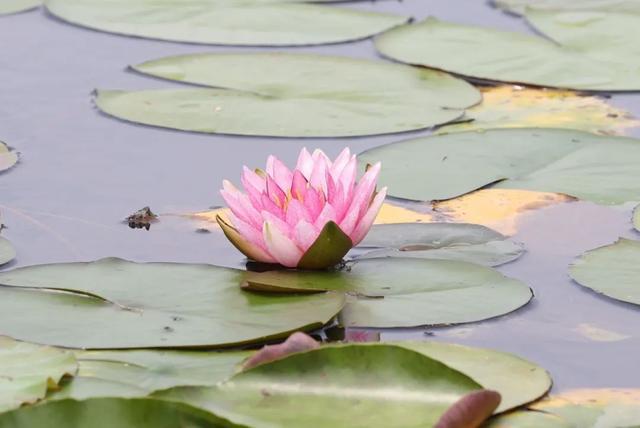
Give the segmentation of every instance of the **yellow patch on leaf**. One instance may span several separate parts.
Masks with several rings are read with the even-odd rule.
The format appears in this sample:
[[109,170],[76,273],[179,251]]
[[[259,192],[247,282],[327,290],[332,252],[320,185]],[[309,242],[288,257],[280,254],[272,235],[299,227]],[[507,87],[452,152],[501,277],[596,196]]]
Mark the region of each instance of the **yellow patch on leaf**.
[[604,97],[585,95],[568,90],[523,88],[519,86],[504,85],[493,87],[482,88],[483,101],[467,111],[465,118],[473,121],[443,126],[437,133],[445,133],[494,128],[543,127],[577,129],[605,135],[624,135],[628,129],[640,126],[640,121],[624,110],[610,105]]

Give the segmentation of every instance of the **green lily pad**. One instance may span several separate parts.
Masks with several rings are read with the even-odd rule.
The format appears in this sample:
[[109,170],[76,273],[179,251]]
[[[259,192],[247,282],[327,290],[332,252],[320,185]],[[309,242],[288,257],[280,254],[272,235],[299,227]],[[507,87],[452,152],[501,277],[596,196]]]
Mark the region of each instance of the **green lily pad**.
[[385,56],[402,62],[435,68],[479,79],[553,87],[600,91],[627,91],[640,89],[640,76],[637,72],[640,63],[637,44],[632,42],[640,37],[640,29],[637,25],[637,16],[630,14],[597,13],[593,12],[553,13],[542,11],[529,11],[525,14],[532,24],[544,33],[547,37],[444,22],[431,18],[416,24],[401,26],[378,37],[376,43],[378,50]]
[[0,3],[0,15],[10,14],[17,13],[33,9],[41,5],[41,0],[3,0]]
[[392,224],[374,225],[360,246],[364,247],[377,247],[378,249],[367,252],[357,257],[358,259],[392,257],[437,259],[458,260],[471,262],[487,266],[495,266],[512,261],[520,257],[525,251],[522,244],[508,240],[505,236],[486,227],[480,225],[459,223],[429,223],[417,224],[404,223],[402,224]]
[[636,230],[640,232],[640,205],[637,205],[633,211],[632,218],[632,222],[635,229]]
[[96,105],[105,113],[132,122],[189,131],[242,135],[259,135],[283,137],[331,137],[382,134],[420,129],[455,120],[464,114],[464,109],[480,101],[480,93],[469,84],[445,73],[383,62],[331,56],[279,53],[256,53],[252,54],[209,54],[169,57],[135,66],[136,70],[148,75],[225,89],[190,88],[135,91],[97,91]]
[[408,17],[337,7],[283,1],[193,0],[170,1],[156,0],[111,0],[107,2],[96,0],[47,0],[45,4],[49,12],[63,20],[81,26],[112,33],[164,40],[194,43],[233,45],[273,46],[322,44],[344,42],[366,38],[406,22]]
[[251,352],[214,352],[136,350],[132,351],[87,351],[75,352],[79,367],[77,375],[63,384],[61,389],[49,395],[48,399],[59,399],[72,398],[78,400],[99,397],[144,397],[156,391],[179,386],[213,386],[233,375],[239,363],[249,356]]
[[584,286],[614,299],[640,305],[640,266],[638,262],[640,258],[640,242],[621,238],[616,243],[589,251],[578,258],[570,268],[570,275],[575,281]]
[[199,428],[215,428],[236,426],[212,414],[182,403],[150,399],[97,398],[82,401],[68,400],[52,401],[36,406],[31,406],[5,413],[0,414],[0,428],[157,428],[174,428],[178,427]]
[[533,363],[511,354],[488,349],[479,348],[429,341],[431,342],[400,342],[396,344],[419,352],[469,376],[485,388],[499,392],[503,398],[496,412],[504,412],[534,401],[546,394],[551,387],[552,381],[547,371]]
[[417,200],[440,200],[453,198],[489,185],[495,188],[521,189],[561,193],[602,204],[615,204],[640,200],[640,141],[635,139],[596,135],[574,130],[535,128],[499,129],[448,134],[408,140],[371,149],[358,156],[362,166],[373,161],[381,161],[384,165],[379,178],[379,185],[388,186],[393,196]]
[[563,0],[494,0],[495,5],[502,9],[513,13],[522,14],[528,9],[563,11],[600,11],[622,13],[633,13],[640,14],[640,3],[634,0],[573,0],[569,1]]
[[13,260],[16,256],[15,250],[10,241],[5,238],[0,237],[0,266],[9,262]]
[[400,258],[358,260],[347,263],[342,271],[326,272],[272,271],[260,273],[253,272],[246,274],[244,288],[251,290],[275,293],[315,293],[330,290],[352,294],[341,314],[341,322],[347,327],[405,327],[427,325],[452,324],[478,321],[509,313],[528,303],[532,297],[532,292],[524,283],[508,278],[490,268],[462,261]]
[[0,337],[0,413],[18,407],[26,403],[33,403],[45,397],[48,389],[56,387],[64,375],[74,375],[77,370],[77,365],[73,354],[68,351],[26,343],[18,342],[6,337]]
[[467,393],[479,389],[480,385],[465,375],[420,353],[397,346],[375,344],[331,346],[296,354],[240,373],[218,387],[210,388],[179,388],[158,394],[161,398],[181,401],[217,414],[237,423],[243,423],[248,418],[253,420],[252,427],[284,427],[297,426],[366,428],[400,426],[409,428],[433,426],[447,408]]
[[0,284],[12,287],[0,287],[0,311],[7,317],[0,327],[0,333],[22,340],[74,348],[105,349],[112,348],[217,347],[255,343],[288,336],[292,331],[316,329],[330,321],[341,309],[344,303],[344,295],[337,293],[326,293],[313,296],[268,296],[245,292],[239,289],[243,271],[208,265],[165,263],[135,263],[119,259],[111,258],[88,263],[74,263],[33,266],[0,273]]
[[8,148],[6,144],[0,141],[0,172],[8,169],[14,166],[18,161],[18,156],[16,152]]

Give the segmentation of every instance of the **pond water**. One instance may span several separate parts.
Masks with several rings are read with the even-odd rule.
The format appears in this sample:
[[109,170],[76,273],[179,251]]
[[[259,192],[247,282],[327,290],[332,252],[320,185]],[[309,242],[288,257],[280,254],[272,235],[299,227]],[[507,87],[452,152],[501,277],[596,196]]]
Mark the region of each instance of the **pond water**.
[[[41,263],[88,260],[114,255],[136,261],[202,262],[239,267],[244,261],[216,229],[209,233],[196,233],[197,224],[167,215],[149,230],[131,230],[121,220],[146,204],[160,214],[193,212],[223,203],[217,191],[224,177],[237,181],[242,164],[258,166],[272,153],[291,164],[302,146],[321,148],[333,157],[346,145],[356,152],[425,133],[429,131],[387,136],[340,139],[283,139],[203,135],[132,125],[103,116],[92,105],[92,90],[97,89],[144,89],[174,85],[125,71],[125,66],[168,55],[236,50],[250,52],[256,48],[228,48],[172,43],[112,35],[67,25],[39,10],[0,18],[0,138],[22,153],[20,164],[0,179],[0,210],[8,227],[4,235],[14,243],[19,256],[8,268]],[[640,385],[637,357],[640,345],[638,308],[599,296],[571,282],[566,271],[571,260],[588,249],[613,242],[620,236],[640,238],[630,225],[631,205],[612,208],[584,202],[569,202],[529,212],[520,216],[514,238],[526,244],[527,252],[519,261],[498,268],[506,274],[522,280],[535,289],[535,302],[513,314],[481,323],[447,328],[384,331],[382,339],[433,339],[487,347],[512,352],[542,365],[552,373],[556,391],[576,387],[628,387]],[[524,32],[530,31],[521,20],[501,13],[479,0],[406,0],[399,3],[391,0],[349,6],[411,15],[420,19],[432,14],[440,19]],[[282,50],[347,55],[366,58],[377,57],[371,40],[347,44]],[[615,95],[611,103],[640,115],[640,95]],[[640,137],[639,128],[630,133]]]

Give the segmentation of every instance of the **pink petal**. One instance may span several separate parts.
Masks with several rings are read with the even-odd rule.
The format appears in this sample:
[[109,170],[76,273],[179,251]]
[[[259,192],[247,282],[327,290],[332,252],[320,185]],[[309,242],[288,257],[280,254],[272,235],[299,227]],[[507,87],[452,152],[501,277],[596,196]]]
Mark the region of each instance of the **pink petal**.
[[277,158],[273,156],[269,156],[267,163],[267,174],[271,176],[275,181],[281,189],[289,189],[292,182],[293,174],[289,168]]
[[256,189],[257,191],[262,192],[266,190],[266,184],[264,178],[260,177],[257,173],[251,170],[245,166],[243,166],[242,182],[244,187],[248,190],[247,186],[249,186]]
[[318,216],[322,210],[325,203],[324,197],[322,193],[312,187],[309,187],[305,195],[303,202],[304,205],[314,221]]
[[247,242],[260,250],[256,253],[263,255],[255,261],[259,261],[269,263],[275,263],[276,261],[267,251],[262,232],[261,230],[255,228],[239,219],[232,214],[229,214],[230,221],[233,226],[243,238]]
[[307,180],[310,178],[312,170],[313,170],[314,162],[311,156],[305,147],[300,152],[295,170],[299,170]]
[[326,178],[328,174],[328,167],[326,159],[325,160],[326,154],[325,157],[319,156],[318,157],[314,164],[314,167],[309,180],[309,184],[314,188],[322,191],[327,196],[327,187]]
[[264,239],[269,253],[282,265],[286,267],[296,267],[303,254],[303,252],[281,231],[276,226],[269,222],[265,222],[263,228]]
[[275,204],[264,192],[261,196],[261,200],[260,204],[261,208],[261,211],[266,211],[272,214],[280,219],[284,221],[285,219],[285,213],[283,209]]
[[288,204],[286,213],[286,217],[285,222],[291,227],[295,226],[301,221],[305,221],[310,222],[312,221],[310,213],[307,210],[303,203],[295,199],[291,199]]
[[342,171],[340,177],[336,180],[341,183],[345,193],[345,199],[350,200],[354,190],[357,173],[357,160],[355,156],[352,157]]
[[314,223],[314,226],[319,229],[322,229],[327,223],[331,221],[336,222],[336,213],[334,208],[329,204],[325,204],[322,211],[318,216]]
[[322,159],[329,166],[331,166],[332,162],[331,161],[328,157],[323,151],[319,149],[315,149],[311,156],[314,163],[319,161]]
[[237,217],[246,222],[249,223],[255,227],[261,227],[262,219],[260,215],[250,202],[247,196],[241,193],[229,182],[225,180],[223,183],[224,188],[220,192],[225,201],[231,210]]
[[308,186],[308,181],[299,170],[296,170],[293,175],[291,189],[291,197],[303,202]]
[[295,234],[294,226],[288,224],[283,220],[276,216],[266,211],[262,211],[262,215],[264,219],[264,222],[268,222],[279,229],[284,235],[292,239],[294,238]]
[[377,163],[369,169],[358,183],[354,191],[354,196],[343,220],[341,221],[340,226],[344,233],[350,236],[359,222],[361,217],[364,215],[371,202],[371,198],[376,186],[377,177],[381,167],[381,163]]
[[372,226],[384,202],[387,192],[387,188],[385,187],[380,190],[374,198],[371,204],[362,218],[353,231],[350,236],[354,246],[359,244],[364,238]]
[[306,252],[316,240],[320,234],[321,230],[317,228],[309,222],[305,221],[301,221],[296,225],[295,232],[295,237],[299,248]]
[[272,201],[279,207],[284,207],[286,200],[286,193],[282,190],[271,176],[267,176],[266,181],[266,190],[267,194]]
[[334,180],[338,180],[343,170],[349,161],[351,157],[350,149],[348,147],[343,150],[333,162],[330,169],[330,173]]

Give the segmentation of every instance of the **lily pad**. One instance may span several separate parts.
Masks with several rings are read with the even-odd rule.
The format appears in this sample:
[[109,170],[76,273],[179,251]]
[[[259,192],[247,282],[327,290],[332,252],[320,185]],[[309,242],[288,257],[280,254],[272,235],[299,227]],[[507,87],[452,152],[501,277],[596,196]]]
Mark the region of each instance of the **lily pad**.
[[394,257],[458,260],[471,262],[487,266],[495,266],[512,261],[520,257],[524,252],[524,245],[509,240],[503,235],[481,225],[458,223],[443,223],[407,224],[396,224],[374,225],[360,247],[378,247],[378,249],[359,255],[357,259]]
[[464,109],[480,101],[480,93],[468,83],[444,73],[382,62],[343,57],[281,53],[256,53],[252,54],[207,54],[170,57],[137,65],[134,69],[153,76],[226,89],[189,88],[134,91],[98,91],[96,104],[104,113],[133,122],[188,131],[242,135],[259,135],[283,137],[329,137],[382,134],[426,128],[454,120],[463,115]]
[[331,290],[353,294],[341,314],[341,322],[347,327],[405,327],[427,325],[452,324],[478,321],[509,313],[528,303],[532,297],[532,292],[524,283],[508,278],[490,268],[462,261],[393,258],[360,260],[348,263],[343,271],[328,272],[272,271],[260,273],[249,273],[246,277],[245,289],[275,293],[314,293]]
[[[378,37],[376,41],[377,49],[385,56],[402,62],[435,68],[479,79],[551,87],[603,91],[621,91],[640,90],[640,76],[637,72],[639,65],[637,44],[632,42],[640,37],[640,29],[637,25],[637,16],[625,14],[597,14],[576,16],[569,13],[562,16],[542,11],[529,11],[526,17],[549,38],[482,27],[449,23],[430,18],[417,24],[401,26]],[[552,22],[559,25],[543,25]]]
[[546,394],[551,387],[552,381],[547,371],[536,365],[515,355],[493,350],[431,341],[429,342],[398,342],[397,345],[409,348],[421,353],[467,375],[486,389],[495,390],[501,394],[502,400],[496,412],[503,412],[534,401]]
[[640,391],[636,389],[581,389],[567,391],[557,395],[553,395],[531,405],[528,409],[498,417],[488,424],[488,428],[572,428],[576,427],[585,428],[608,428],[635,427],[640,426]]
[[204,44],[269,46],[308,45],[344,42],[366,38],[406,22],[408,17],[337,7],[283,1],[193,0],[170,1],[156,0],[110,0],[106,2],[98,0],[47,0],[45,4],[50,13],[70,23],[107,32],[155,39]]
[[10,14],[22,12],[30,10],[35,8],[41,5],[41,0],[3,0],[0,3],[0,15]]
[[448,134],[408,140],[371,149],[358,156],[362,166],[373,161],[381,161],[384,165],[379,178],[379,185],[388,186],[393,196],[417,200],[440,200],[453,198],[489,185],[495,188],[519,189],[561,193],[602,204],[617,204],[640,199],[640,140],[620,137],[601,136],[573,130],[534,128],[502,129]]
[[78,400],[99,397],[143,397],[159,390],[180,386],[213,386],[233,375],[238,365],[252,353],[248,352],[214,352],[136,350],[132,351],[85,351],[75,352],[79,367],[77,375],[63,384],[61,389],[49,395],[48,399],[57,399],[72,398]]
[[481,129],[538,127],[574,129],[607,135],[624,135],[627,130],[640,126],[640,120],[636,119],[630,112],[611,104],[604,97],[581,94],[574,91],[566,90],[531,88],[509,85],[481,87],[483,99],[481,103],[467,110],[465,118],[471,120],[448,124],[437,130],[438,133],[446,133]]
[[16,152],[8,148],[7,145],[0,141],[0,172],[8,169],[14,166],[18,161],[18,156]]
[[522,14],[528,9],[563,11],[600,11],[622,13],[635,13],[640,14],[640,3],[634,0],[573,0],[569,1],[563,0],[494,0],[495,5],[500,8],[513,13]]
[[64,375],[74,375],[77,369],[77,365],[72,352],[20,342],[4,337],[0,337],[0,413],[18,407],[26,403],[33,403],[45,397],[48,388],[55,388]]
[[295,426],[367,428],[396,426],[409,427],[433,426],[447,408],[467,393],[481,388],[479,384],[463,374],[418,352],[396,346],[375,344],[331,346],[296,354],[240,373],[218,387],[210,388],[177,388],[158,395],[165,399],[182,401],[220,415],[236,423],[243,423],[248,419],[253,420],[252,427],[286,427]]
[[640,205],[637,205],[633,211],[632,218],[633,225],[636,230],[640,232]]
[[640,242],[621,238],[616,243],[589,251],[584,254],[574,262],[570,269],[570,275],[575,281],[584,286],[614,299],[640,305],[640,263]]
[[74,263],[33,266],[0,273],[0,284],[11,287],[0,287],[0,311],[7,317],[0,327],[0,333],[19,339],[40,343],[76,348],[105,349],[113,348],[216,347],[255,343],[288,336],[293,331],[319,328],[331,320],[341,309],[344,303],[344,296],[337,293],[326,293],[313,296],[267,296],[241,291],[238,285],[242,280],[243,271],[208,265],[164,263],[135,263],[119,259],[111,258],[88,263]]
[[5,238],[0,237],[0,266],[9,262],[15,258],[16,254],[15,250],[10,241]]
[[97,398],[82,401],[68,400],[52,401],[36,406],[31,406],[5,413],[0,414],[0,428],[152,428],[174,428],[178,427],[201,428],[214,428],[234,426],[210,413],[181,403],[149,399]]

